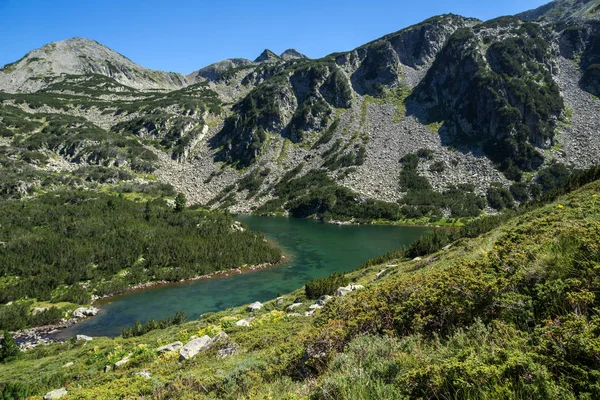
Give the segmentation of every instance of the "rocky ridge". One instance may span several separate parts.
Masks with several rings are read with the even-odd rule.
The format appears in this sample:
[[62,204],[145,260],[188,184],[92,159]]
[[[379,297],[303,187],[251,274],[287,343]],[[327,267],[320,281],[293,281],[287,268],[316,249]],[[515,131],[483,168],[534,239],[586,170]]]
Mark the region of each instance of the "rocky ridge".
[[[598,101],[582,81],[597,58],[594,42],[598,32],[591,21],[572,29],[572,21],[557,25],[503,18],[485,22],[453,15],[435,17],[346,52],[312,61],[293,49],[277,55],[267,50],[254,61],[230,58],[197,71],[176,83],[185,87],[159,95],[141,92],[132,84],[138,75],[131,73],[125,58],[111,53],[104,56],[127,67],[112,75],[96,65],[93,70],[77,69],[73,73],[109,76],[93,84],[80,76],[47,76],[42,102],[32,97],[3,96],[1,104],[16,105],[29,114],[44,113],[65,114],[88,120],[103,129],[142,142],[155,158],[152,171],[160,181],[170,183],[193,203],[203,203],[237,212],[251,212],[276,197],[273,189],[287,173],[301,166],[299,177],[311,171],[325,171],[335,184],[355,191],[358,201],[369,199],[397,202],[407,196],[399,183],[404,168],[400,159],[426,149],[432,156],[420,160],[417,171],[438,193],[457,185],[474,185],[476,194],[482,197],[493,183],[509,187],[525,173],[529,182],[533,182],[537,173],[555,160],[576,168],[585,168],[598,163]],[[26,58],[4,68],[0,88],[10,86],[26,75],[26,64],[40,63],[31,52]],[[48,164],[55,170],[73,169],[74,158]],[[522,95],[523,90],[539,85],[532,102]],[[83,42],[99,55],[106,48]],[[31,79],[20,83],[23,87],[34,90]],[[56,73],[56,69],[40,69],[42,75]],[[76,56],[78,39],[69,45]],[[580,7],[565,0],[560,7]],[[594,16],[587,8],[588,21]]]

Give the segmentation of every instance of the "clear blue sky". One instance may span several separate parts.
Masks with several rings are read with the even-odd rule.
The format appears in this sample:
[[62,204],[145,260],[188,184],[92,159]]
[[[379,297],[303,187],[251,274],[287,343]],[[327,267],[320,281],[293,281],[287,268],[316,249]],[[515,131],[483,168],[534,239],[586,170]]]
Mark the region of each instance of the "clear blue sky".
[[265,0],[71,0],[0,0],[0,66],[19,59],[29,51],[50,42],[75,37],[86,37],[100,42],[148,68],[187,73],[214,62],[233,57],[256,58],[266,47],[278,53],[293,47],[314,59],[333,52],[350,50],[364,43],[436,15],[449,12],[485,20],[499,16],[513,14],[540,6],[549,0],[505,0],[501,1],[469,0]]

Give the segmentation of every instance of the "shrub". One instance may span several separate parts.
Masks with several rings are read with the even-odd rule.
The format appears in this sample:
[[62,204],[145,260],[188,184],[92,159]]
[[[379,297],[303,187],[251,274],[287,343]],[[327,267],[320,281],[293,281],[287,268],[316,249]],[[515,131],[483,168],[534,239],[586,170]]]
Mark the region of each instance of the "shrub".
[[307,297],[311,299],[317,299],[324,295],[333,295],[338,288],[348,285],[349,280],[344,274],[335,273],[327,277],[314,279],[307,282],[305,286],[305,292]]
[[20,351],[17,345],[9,331],[5,331],[1,340],[0,341],[0,363],[6,363],[15,359],[18,355]]
[[506,208],[511,208],[514,206],[514,202],[512,196],[508,190],[500,186],[493,186],[488,188],[486,196],[489,206],[497,210],[502,210]]
[[160,329],[164,329],[170,326],[176,325],[180,325],[186,321],[185,313],[179,310],[175,315],[162,320],[157,320],[154,318],[152,318],[144,324],[141,324],[139,321],[134,325],[130,327],[122,329],[122,337],[127,338],[141,336],[153,330]]

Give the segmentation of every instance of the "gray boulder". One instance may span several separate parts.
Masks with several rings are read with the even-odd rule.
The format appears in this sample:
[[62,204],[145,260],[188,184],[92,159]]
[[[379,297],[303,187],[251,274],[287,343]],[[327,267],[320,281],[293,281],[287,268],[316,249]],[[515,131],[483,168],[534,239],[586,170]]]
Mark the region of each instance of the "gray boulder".
[[67,395],[68,391],[64,388],[60,388],[49,392],[42,398],[45,400],[49,400],[58,399],[63,397]]
[[189,359],[195,356],[201,351],[211,342],[211,338],[205,334],[204,336],[192,340],[182,347],[180,351],[180,355],[179,360],[181,361]]
[[324,295],[320,297],[317,302],[318,305],[323,306],[329,301],[332,299],[332,296],[326,295]]
[[225,358],[229,356],[231,356],[237,353],[237,349],[234,343],[230,342],[224,346],[224,347],[219,350],[218,349],[217,356],[215,356],[219,359]]
[[207,343],[206,348],[206,349],[210,348],[215,345],[221,343],[225,343],[229,341],[229,339],[228,335],[224,332],[221,332],[215,336]]
[[252,318],[248,318],[240,320],[235,323],[236,326],[248,327],[254,319],[254,318],[250,317]]
[[89,336],[83,335],[77,335],[76,337],[77,341],[83,340],[86,341],[92,341],[93,339],[94,338]]
[[131,357],[132,357],[133,353],[130,353],[123,358],[115,363],[114,367],[115,369],[119,369],[123,367],[129,362]]
[[338,288],[336,292],[336,296],[344,296],[356,290],[360,290],[365,288],[361,285],[351,284],[349,286],[343,287]]
[[284,297],[278,297],[276,300],[276,305],[280,305],[283,304],[284,300]]
[[175,341],[177,342],[174,342],[158,348],[156,353],[160,354],[170,352],[175,352],[180,350],[183,345],[183,343],[179,341]]
[[286,311],[290,312],[299,307],[303,304],[301,303],[296,303],[292,304],[286,308]]
[[81,307],[73,311],[72,316],[73,318],[82,319],[87,317],[96,316],[99,311],[99,309],[94,307],[87,308],[85,307]]
[[261,303],[257,301],[257,302],[251,304],[247,307],[247,311],[249,312],[253,312],[258,311],[262,308],[262,303]]

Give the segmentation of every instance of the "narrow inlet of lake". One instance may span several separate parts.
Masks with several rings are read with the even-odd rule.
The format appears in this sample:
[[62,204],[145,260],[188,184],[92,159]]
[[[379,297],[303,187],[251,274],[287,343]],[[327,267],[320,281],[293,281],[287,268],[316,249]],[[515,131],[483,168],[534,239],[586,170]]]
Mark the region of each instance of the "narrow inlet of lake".
[[189,319],[194,319],[204,313],[218,311],[256,301],[263,302],[300,288],[310,279],[323,277],[335,272],[347,272],[355,269],[369,259],[382,255],[391,250],[400,248],[411,243],[421,235],[431,232],[431,228],[415,227],[367,225],[353,226],[341,226],[325,224],[312,220],[276,217],[238,216],[239,220],[254,230],[260,231],[282,248],[291,260],[277,267],[243,274],[186,283],[160,286],[116,296],[101,304],[99,315],[60,332],[59,337],[66,338],[79,334],[94,336],[118,336],[123,328],[132,325],[137,321],[144,322],[151,318],[162,319],[183,310]]

